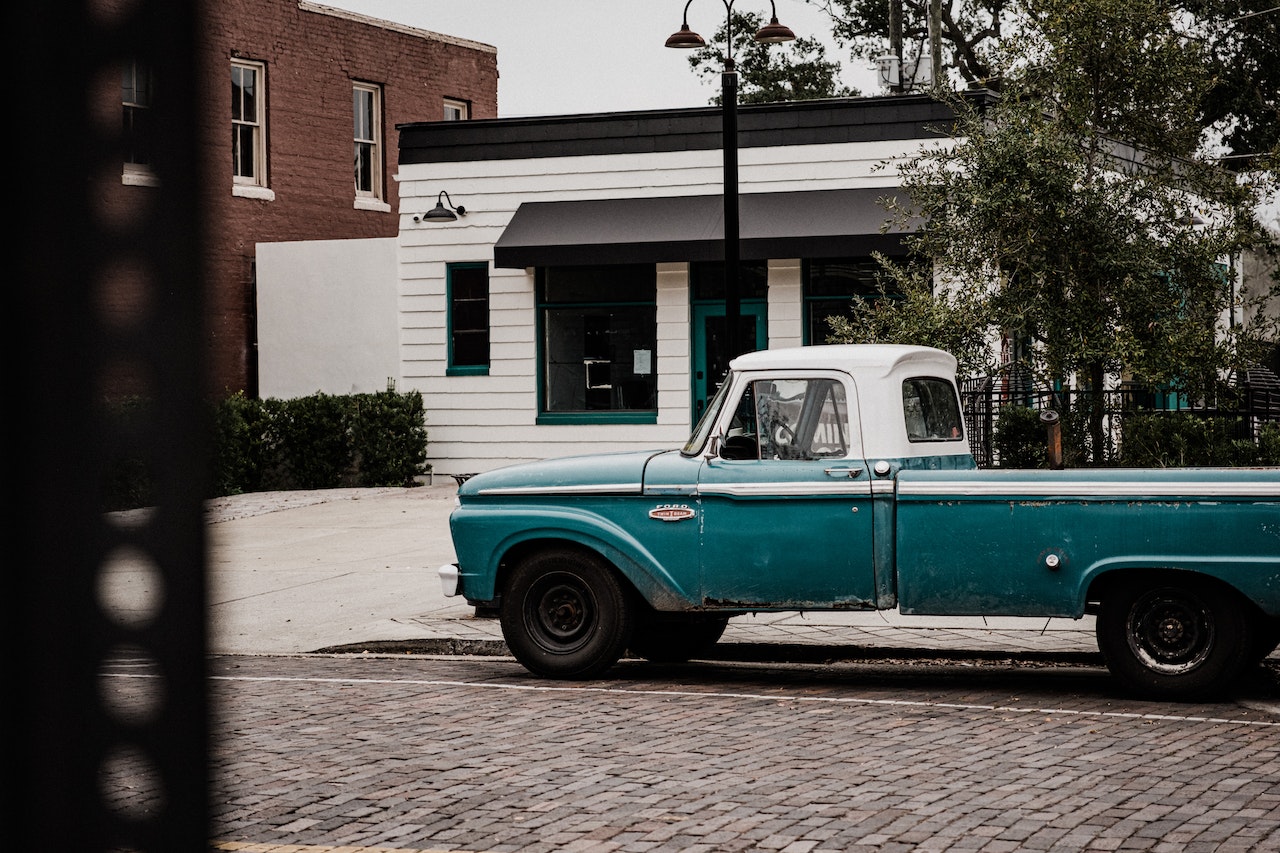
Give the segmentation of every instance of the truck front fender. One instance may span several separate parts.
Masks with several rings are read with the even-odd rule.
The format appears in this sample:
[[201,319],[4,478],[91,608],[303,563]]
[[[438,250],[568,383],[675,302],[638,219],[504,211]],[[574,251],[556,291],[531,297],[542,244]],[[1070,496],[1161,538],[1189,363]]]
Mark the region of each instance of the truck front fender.
[[561,506],[504,506],[498,507],[461,507],[452,514],[450,522],[460,567],[461,591],[471,601],[494,601],[498,596],[503,568],[509,556],[539,545],[569,542],[597,553],[614,566],[645,600],[658,610],[689,610],[697,605],[697,594],[683,586],[642,542],[616,522],[590,509]]

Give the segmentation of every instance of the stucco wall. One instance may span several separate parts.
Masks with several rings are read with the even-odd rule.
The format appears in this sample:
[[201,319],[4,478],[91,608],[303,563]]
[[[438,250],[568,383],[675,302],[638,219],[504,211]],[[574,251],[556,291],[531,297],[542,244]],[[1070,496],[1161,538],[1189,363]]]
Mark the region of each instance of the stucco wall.
[[383,390],[399,376],[396,239],[395,238],[267,243],[257,245],[260,397],[287,399],[322,392],[333,394],[365,393]]

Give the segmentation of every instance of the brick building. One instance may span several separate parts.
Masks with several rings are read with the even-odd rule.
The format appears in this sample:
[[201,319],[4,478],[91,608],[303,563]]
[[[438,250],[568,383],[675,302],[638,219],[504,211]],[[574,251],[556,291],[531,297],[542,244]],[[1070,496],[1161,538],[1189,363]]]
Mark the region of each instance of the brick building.
[[[257,395],[256,246],[262,242],[394,237],[399,233],[396,124],[412,121],[495,117],[497,107],[497,50],[488,45],[392,23],[301,0],[228,0],[203,5],[201,84],[203,90],[201,158],[207,196],[205,201],[207,294],[205,302],[209,391],[214,397],[237,391]],[[123,118],[126,139],[121,163],[107,165],[93,181],[97,209],[123,216],[143,203],[159,182],[150,167],[153,146],[148,111],[164,84],[141,61],[125,62],[120,80],[102,80],[95,95],[104,122]],[[111,290],[105,310],[123,319],[144,310],[127,286]],[[123,374],[106,389],[115,393],[136,393],[142,388]],[[126,0],[99,0],[100,6],[118,15],[130,14]]]

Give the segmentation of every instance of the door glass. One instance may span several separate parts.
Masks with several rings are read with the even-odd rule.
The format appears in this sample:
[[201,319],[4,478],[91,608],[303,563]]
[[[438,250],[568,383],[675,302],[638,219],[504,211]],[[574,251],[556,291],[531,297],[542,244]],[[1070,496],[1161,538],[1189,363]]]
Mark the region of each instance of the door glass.
[[729,434],[731,440],[738,434],[755,440],[757,452],[745,458],[784,460],[811,460],[846,457],[849,450],[849,420],[844,386],[834,379],[764,379],[752,382],[742,398]]

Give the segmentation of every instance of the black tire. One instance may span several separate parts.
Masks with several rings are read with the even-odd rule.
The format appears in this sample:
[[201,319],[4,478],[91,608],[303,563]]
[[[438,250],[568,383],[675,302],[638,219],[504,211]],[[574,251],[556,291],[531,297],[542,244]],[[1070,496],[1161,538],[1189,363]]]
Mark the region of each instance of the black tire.
[[554,549],[533,554],[514,567],[504,588],[500,606],[501,626],[508,648],[520,663],[539,676],[570,679],[590,679],[604,672],[619,660],[631,637],[634,608],[627,588],[608,564],[591,554],[570,549]]
[[651,613],[638,624],[628,650],[634,655],[657,663],[681,663],[700,656],[720,639],[727,627],[728,617],[685,616],[669,617]]
[[1144,576],[1124,580],[1103,597],[1096,621],[1097,641],[1110,671],[1129,689],[1149,698],[1183,700],[1218,698],[1233,684],[1246,666],[1256,661],[1255,622],[1243,601],[1229,589],[1206,579],[1194,577]]

